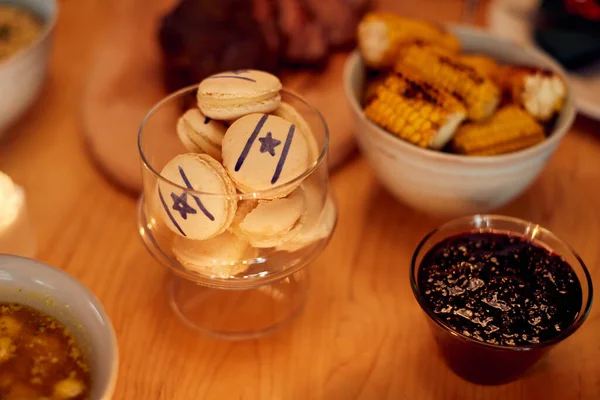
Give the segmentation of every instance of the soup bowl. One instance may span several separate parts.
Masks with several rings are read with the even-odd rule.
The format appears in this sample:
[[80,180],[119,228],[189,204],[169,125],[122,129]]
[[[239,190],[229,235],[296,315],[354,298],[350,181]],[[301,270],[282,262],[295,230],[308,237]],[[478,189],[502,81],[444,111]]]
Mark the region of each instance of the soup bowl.
[[42,21],[44,28],[38,37],[31,44],[5,59],[0,61],[0,115],[0,138],[13,123],[26,112],[39,95],[47,73],[51,49],[58,12],[56,0],[0,0],[0,4],[5,4],[22,8],[30,12]]
[[17,256],[0,254],[0,302],[14,302],[29,306],[56,318],[70,330],[83,351],[91,370],[91,400],[111,400],[116,383],[118,370],[118,350],[116,336],[110,321],[99,301],[91,291],[69,274],[41,262]]

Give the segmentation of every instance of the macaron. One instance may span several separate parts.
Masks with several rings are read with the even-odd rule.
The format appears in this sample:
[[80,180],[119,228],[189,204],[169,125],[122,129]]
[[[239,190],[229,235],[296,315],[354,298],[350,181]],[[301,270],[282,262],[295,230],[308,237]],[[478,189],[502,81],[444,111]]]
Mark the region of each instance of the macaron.
[[172,250],[174,255],[179,262],[187,269],[194,272],[211,277],[226,278],[234,276],[247,270],[252,263],[252,260],[257,257],[259,251],[249,246],[247,241],[227,231],[215,237],[207,240],[189,240],[180,236],[174,240]]
[[282,244],[277,246],[276,250],[289,252],[296,251],[319,240],[330,236],[334,228],[337,218],[337,211],[334,200],[331,196],[324,195],[318,186],[303,184],[301,187],[304,191],[305,206],[306,210],[296,228],[291,231],[288,239]]
[[225,231],[231,223],[236,212],[237,200],[233,197],[236,193],[235,186],[220,163],[208,155],[204,154],[186,153],[175,157],[165,165],[161,172],[161,176],[167,180],[195,192],[186,191],[163,180],[159,180],[158,189],[158,194],[162,209],[161,215],[168,227],[177,234],[189,239],[202,240],[214,237]]
[[243,238],[249,242],[252,246],[259,248],[267,248],[274,247],[285,242],[291,232],[298,224],[305,210],[304,201],[304,197],[302,191],[295,191],[287,197],[271,200],[258,200],[252,209],[252,203],[248,203],[248,208],[240,208],[240,211],[236,217],[237,222],[230,226],[230,230],[238,236]]
[[188,151],[196,153],[205,153],[217,160],[221,162],[221,144],[226,128],[223,122],[215,120],[205,116],[198,108],[192,108],[184,113],[178,120],[176,129],[178,136],[182,143]]
[[[244,116],[233,123],[228,129],[223,139],[222,146],[223,165],[239,191],[246,193],[268,190],[289,182],[303,174],[309,166],[310,152],[306,137],[296,125],[278,116],[257,113]],[[288,187],[286,192],[274,193],[272,197],[283,197],[292,191],[295,187]]]
[[271,114],[285,119],[293,124],[306,136],[306,140],[309,148],[309,165],[316,162],[320,154],[319,146],[317,144],[316,138],[308,123],[297,110],[297,109],[290,104],[282,101],[277,109],[274,110]]
[[208,117],[219,120],[233,120],[251,113],[268,113],[276,109],[280,103],[281,98],[279,92],[282,87],[280,80],[275,76],[269,73],[256,70],[246,69],[229,71],[210,76],[204,79],[199,85],[197,93],[197,100],[200,110]]

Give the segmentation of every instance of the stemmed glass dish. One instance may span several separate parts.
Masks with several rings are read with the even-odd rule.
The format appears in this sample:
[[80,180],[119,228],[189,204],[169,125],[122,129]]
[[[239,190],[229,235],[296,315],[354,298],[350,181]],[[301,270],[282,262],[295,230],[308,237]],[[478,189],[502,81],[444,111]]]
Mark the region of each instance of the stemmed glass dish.
[[[175,136],[175,117],[184,111],[183,106],[194,96],[197,86],[191,86],[169,95],[150,110],[139,130],[138,143],[142,169],[144,190],[138,205],[138,225],[141,238],[152,255],[173,274],[169,292],[171,307],[186,325],[213,336],[231,339],[244,339],[258,337],[283,325],[299,313],[305,301],[308,288],[308,276],[304,268],[322,252],[331,237],[337,218],[337,207],[329,190],[327,162],[328,128],[321,114],[298,95],[286,90],[281,91],[282,100],[295,108],[305,121],[317,144],[318,158],[301,175],[291,181],[262,192],[232,194],[208,193],[184,187],[161,176],[160,171],[176,155],[188,152],[182,147],[170,146],[164,142],[169,128]],[[166,225],[164,209],[171,208],[169,193],[173,193],[175,198],[197,199],[206,204],[221,200],[236,203],[239,210],[252,203],[267,201],[290,192],[300,194],[304,200],[304,212],[287,236],[268,245],[240,245],[238,238],[231,229],[203,243],[178,235]],[[199,261],[193,265],[180,261],[186,257],[191,257]]]

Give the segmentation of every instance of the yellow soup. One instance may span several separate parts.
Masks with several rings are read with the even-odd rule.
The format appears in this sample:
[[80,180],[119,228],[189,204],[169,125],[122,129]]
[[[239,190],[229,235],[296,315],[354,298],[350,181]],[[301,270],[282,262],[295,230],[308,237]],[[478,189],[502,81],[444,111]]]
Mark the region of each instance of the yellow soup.
[[43,26],[37,18],[29,12],[21,8],[5,4],[0,4],[0,61],[11,56],[20,50],[30,45],[42,32]]
[[0,400],[80,400],[89,398],[90,380],[90,371],[81,349],[68,329],[56,319],[37,310],[20,304],[0,302]]

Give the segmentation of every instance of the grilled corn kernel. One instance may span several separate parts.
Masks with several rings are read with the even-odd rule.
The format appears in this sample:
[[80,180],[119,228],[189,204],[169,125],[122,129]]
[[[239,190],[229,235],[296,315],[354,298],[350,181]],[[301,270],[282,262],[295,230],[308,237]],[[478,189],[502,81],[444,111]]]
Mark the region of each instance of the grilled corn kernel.
[[484,55],[476,54],[465,54],[458,57],[460,62],[469,66],[476,70],[480,74],[488,78],[493,81],[495,80],[498,73],[499,73],[500,67],[497,62],[493,59]]
[[485,156],[509,153],[530,147],[545,140],[543,128],[534,118],[517,105],[509,105],[502,108],[487,121],[468,123],[460,126],[452,140],[452,146],[456,152],[461,154]]
[[399,50],[403,46],[417,42],[435,45],[453,52],[460,52],[460,42],[455,36],[436,25],[426,22],[405,18],[397,15],[385,13],[369,13],[362,20],[358,28],[358,44],[367,65],[373,68],[383,68],[392,67],[394,63]]
[[446,90],[459,98],[466,106],[469,119],[479,121],[488,118],[497,109],[500,99],[500,90],[494,83],[471,67],[463,63],[455,56],[434,47],[415,44],[402,49],[395,67],[395,71],[411,76],[419,76],[421,80],[437,88]]
[[391,74],[376,90],[376,94],[365,110],[365,114],[370,120],[399,137],[421,147],[439,149],[443,147],[451,138],[459,124],[464,120],[466,112],[463,105],[449,93],[435,89],[427,84],[398,75]]
[[380,87],[383,85],[386,79],[386,75],[382,75],[368,81],[365,88],[363,96],[363,105],[367,105],[376,97],[379,86]]
[[560,111],[565,100],[567,89],[563,79],[555,72],[541,68],[517,66],[503,67],[498,74],[497,79],[502,89],[508,94],[512,101],[523,106],[525,110],[537,119],[543,121],[547,121],[556,113]]

